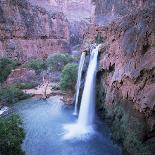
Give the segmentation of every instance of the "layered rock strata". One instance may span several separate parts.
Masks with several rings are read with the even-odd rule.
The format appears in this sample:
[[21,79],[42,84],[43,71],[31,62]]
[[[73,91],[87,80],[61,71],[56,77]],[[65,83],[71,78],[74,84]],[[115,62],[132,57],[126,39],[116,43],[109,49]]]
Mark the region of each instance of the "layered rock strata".
[[37,6],[33,6],[25,0],[14,0],[16,1],[8,0],[0,1],[0,56],[4,56],[13,58],[21,61],[25,61],[30,58],[47,57],[50,53],[57,52],[69,52],[69,24],[63,13],[57,12],[48,12],[47,10]]

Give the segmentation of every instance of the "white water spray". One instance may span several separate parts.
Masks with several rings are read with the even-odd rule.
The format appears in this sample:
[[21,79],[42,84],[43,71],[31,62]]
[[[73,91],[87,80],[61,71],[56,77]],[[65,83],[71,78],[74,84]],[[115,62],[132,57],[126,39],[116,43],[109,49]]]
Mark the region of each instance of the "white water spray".
[[81,79],[83,67],[85,59],[85,57],[86,53],[84,51],[81,56],[78,70],[78,77],[77,82],[76,95],[75,106],[74,113],[72,114],[77,115],[78,113],[78,102],[80,87],[81,83]]
[[89,134],[94,133],[93,125],[94,121],[95,111],[95,95],[96,77],[97,61],[98,55],[98,51],[100,46],[97,46],[96,48],[91,51],[90,61],[89,64],[86,77],[85,84],[82,97],[80,111],[78,120],[76,124],[65,125],[64,127],[67,132],[64,136],[64,139],[78,138],[82,138],[86,139]]
[[96,47],[96,48],[92,50],[90,58],[90,61],[87,72],[85,86],[83,92],[81,104],[79,116],[78,121],[78,123],[85,127],[90,126],[93,124],[95,112],[95,92],[96,80],[96,76],[97,62],[98,52],[99,46]]

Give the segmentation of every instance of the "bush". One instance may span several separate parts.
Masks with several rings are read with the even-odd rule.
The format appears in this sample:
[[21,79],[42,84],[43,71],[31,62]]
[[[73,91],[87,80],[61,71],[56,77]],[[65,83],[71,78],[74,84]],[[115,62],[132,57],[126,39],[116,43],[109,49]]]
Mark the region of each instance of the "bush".
[[113,107],[114,108],[106,107],[107,112],[106,115],[109,119],[111,116],[112,124],[112,133],[113,139],[114,139],[123,144],[124,151],[128,154],[128,153],[133,154],[143,154],[141,153],[148,154],[153,154],[151,148],[152,147],[145,143],[143,143],[143,137],[145,132],[146,134],[145,120],[143,120],[143,117],[130,106],[132,105],[122,104],[118,104]]
[[75,87],[77,78],[77,64],[74,64],[70,63],[72,64],[67,64],[64,68],[62,72],[61,80],[60,82],[60,86],[61,90],[66,91],[68,90],[75,91]]
[[46,61],[45,61],[42,59],[33,59],[31,60],[24,65],[29,69],[31,69],[36,70],[34,71],[38,74],[42,72],[43,70],[47,69]]
[[29,97],[30,96],[26,94],[20,89],[15,86],[10,86],[6,87],[2,87],[0,90],[0,101],[1,101],[5,103],[11,104],[23,99],[25,99]]
[[25,136],[25,134],[23,128],[21,128],[22,123],[20,118],[19,116],[14,114],[15,115],[13,115],[9,117],[4,119],[5,118],[0,118],[0,154],[3,155],[23,155],[26,154],[22,151],[21,146],[23,140]]
[[50,55],[48,59],[47,60],[47,65],[54,71],[62,71],[65,65],[69,63],[73,62],[74,59],[68,54],[62,54],[56,53],[51,55]]
[[2,83],[6,80],[8,76],[11,72],[11,70],[15,68],[17,65],[17,63],[13,60],[6,58],[1,58],[0,61],[0,83]]

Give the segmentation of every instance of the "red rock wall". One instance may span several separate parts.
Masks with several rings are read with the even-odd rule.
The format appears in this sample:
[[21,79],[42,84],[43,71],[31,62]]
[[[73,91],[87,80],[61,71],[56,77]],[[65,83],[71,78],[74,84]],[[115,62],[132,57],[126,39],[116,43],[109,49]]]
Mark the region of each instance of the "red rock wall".
[[35,57],[33,58],[40,57],[44,57],[51,53],[56,52],[69,52],[69,25],[67,20],[62,13],[49,13],[44,9],[36,6],[32,6],[31,4],[24,0],[14,0],[16,1],[8,0],[0,1],[0,56],[5,56],[15,58],[21,61],[24,61],[30,58]]
[[151,7],[137,12],[123,17],[107,26],[99,27],[94,27],[90,28],[90,32],[86,34],[84,43],[86,45],[96,41],[97,36],[100,36],[100,39],[103,41],[101,50],[100,59],[100,69],[102,74],[102,78],[101,82],[105,90],[105,104],[111,105],[116,104],[117,99],[120,98],[126,99],[133,102],[134,107],[139,111],[149,115],[153,114],[155,110],[155,7]]

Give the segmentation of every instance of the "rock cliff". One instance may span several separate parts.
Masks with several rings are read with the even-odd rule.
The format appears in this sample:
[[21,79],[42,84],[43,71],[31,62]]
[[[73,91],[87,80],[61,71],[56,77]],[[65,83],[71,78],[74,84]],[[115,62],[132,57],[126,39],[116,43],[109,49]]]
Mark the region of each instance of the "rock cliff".
[[53,10],[61,12],[63,12],[65,16],[68,20],[69,21],[70,39],[70,45],[72,48],[72,50],[78,49],[77,46],[78,48],[81,44],[83,39],[83,36],[91,22],[91,19],[93,15],[93,6],[91,2],[91,0],[28,0],[34,5],[41,6],[45,8],[45,9],[49,11]]
[[[113,134],[114,138],[123,144],[126,154],[135,154],[142,153],[153,154],[151,151],[155,144],[155,60],[155,6],[152,1],[128,1],[122,1],[120,7],[126,7],[124,11],[116,5],[118,1],[112,1],[108,3],[110,1],[103,0],[101,1],[96,1],[96,18],[98,18],[101,14],[104,20],[110,12],[110,16],[116,16],[106,23],[98,22],[90,27],[88,32],[85,35],[82,50],[87,51],[90,44],[95,43],[101,43],[101,46],[99,58],[99,69],[97,77],[97,103],[102,114],[107,118],[107,117],[111,119]],[[103,7],[99,7],[103,4]],[[112,9],[108,9],[109,6]]]
[[0,56],[5,56],[17,59],[21,61],[24,61],[30,58],[45,57],[49,54],[55,52],[69,52],[69,24],[63,13],[59,12],[49,12],[45,9],[37,6],[35,6],[25,0],[2,0],[0,3]]

